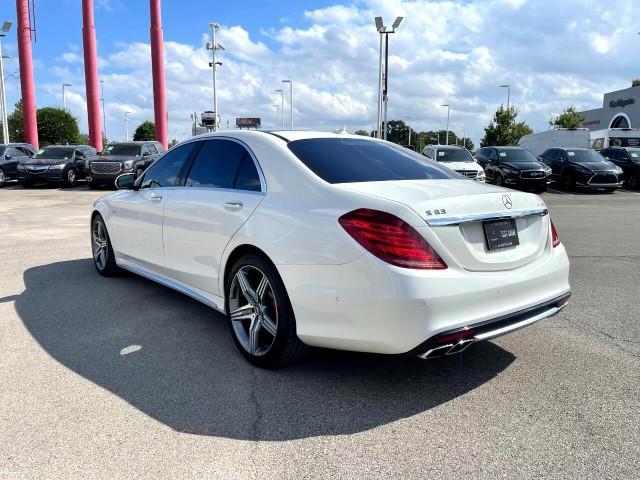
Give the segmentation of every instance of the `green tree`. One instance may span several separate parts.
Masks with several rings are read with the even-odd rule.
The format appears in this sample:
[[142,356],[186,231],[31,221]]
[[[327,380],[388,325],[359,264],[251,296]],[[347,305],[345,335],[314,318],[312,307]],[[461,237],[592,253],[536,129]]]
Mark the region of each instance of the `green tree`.
[[[387,140],[394,143],[402,145],[407,145],[409,142],[409,133],[410,127],[406,125],[404,121],[400,120],[389,120],[387,123]],[[411,130],[412,144],[415,145],[416,133],[412,128]]]
[[632,80],[632,87],[636,87],[640,86],[640,79],[636,79]]
[[355,136],[356,135],[365,136],[370,136],[370,133],[365,130],[361,129],[354,131]]
[[155,126],[154,122],[147,120],[140,124],[136,129],[134,133],[133,140],[136,141],[150,141],[155,139]]
[[549,122],[550,126],[558,127],[563,128],[577,128],[581,125],[585,118],[583,115],[578,112],[574,106],[570,106],[560,115],[554,118]]
[[512,106],[508,110],[501,105],[497,110],[492,120],[489,125],[485,127],[485,133],[484,137],[481,141],[481,146],[512,146],[517,145],[517,143],[522,136],[533,133],[533,130],[524,122],[517,122],[517,112],[516,108]]
[[77,119],[70,114],[67,110],[55,107],[45,107],[37,110],[38,130],[39,141],[41,146],[45,146],[53,144],[71,144],[78,143],[81,139]]
[[10,140],[13,142],[24,142],[25,140],[23,122],[23,111],[22,100],[19,100],[15,105],[14,110],[8,117],[8,124]]

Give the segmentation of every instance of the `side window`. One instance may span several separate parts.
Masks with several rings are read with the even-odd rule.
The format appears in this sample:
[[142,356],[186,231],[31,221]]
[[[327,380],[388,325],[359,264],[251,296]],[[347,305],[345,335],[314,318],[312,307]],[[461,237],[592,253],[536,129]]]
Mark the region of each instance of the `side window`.
[[5,156],[8,155],[13,156],[11,157],[21,156],[22,154],[17,148],[10,146],[6,148],[5,152]]
[[205,140],[203,146],[193,164],[186,181],[186,187],[204,187],[225,188],[229,189],[236,188],[247,190],[260,190],[260,181],[252,159],[246,148],[237,142],[221,139]]
[[430,159],[433,159],[433,150],[431,149],[425,149],[424,151],[424,155]]
[[147,147],[150,154],[154,155],[158,153],[158,152],[157,148],[155,144],[148,144]]
[[148,188],[169,187],[174,186],[181,175],[188,159],[200,142],[190,142],[172,149],[150,167],[145,173],[140,186],[142,188]]
[[487,158],[492,161],[497,161],[498,159],[495,149],[487,149]]
[[141,148],[141,154],[142,156],[149,155],[150,153],[149,147],[147,144],[143,144]]

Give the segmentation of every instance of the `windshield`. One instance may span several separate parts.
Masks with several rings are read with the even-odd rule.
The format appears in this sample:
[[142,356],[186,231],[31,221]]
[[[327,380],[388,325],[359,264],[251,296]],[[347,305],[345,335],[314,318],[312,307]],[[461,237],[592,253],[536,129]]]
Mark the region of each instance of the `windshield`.
[[39,150],[34,158],[43,159],[72,159],[74,149],[66,147],[47,147],[47,148]]
[[474,162],[473,158],[469,152],[465,149],[443,149],[441,148],[437,150],[437,155],[435,160],[439,162]]
[[102,153],[103,156],[120,156],[118,155],[127,156],[139,156],[141,147],[140,145],[132,144],[113,144],[107,146]]
[[598,153],[592,150],[588,150],[566,150],[569,161],[577,163],[603,162],[605,161],[604,157]]
[[500,161],[513,162],[513,163],[524,162],[537,162],[537,160],[528,150],[520,149],[509,149],[507,150],[499,150],[499,155]]
[[629,150],[628,152],[630,160],[634,162],[640,163],[640,150]]
[[397,180],[438,179],[452,179],[465,178],[428,160],[424,157],[401,146],[396,147],[386,143],[370,140],[346,138],[315,138],[292,141],[288,143],[289,149],[310,169],[318,176],[329,183],[346,183]]

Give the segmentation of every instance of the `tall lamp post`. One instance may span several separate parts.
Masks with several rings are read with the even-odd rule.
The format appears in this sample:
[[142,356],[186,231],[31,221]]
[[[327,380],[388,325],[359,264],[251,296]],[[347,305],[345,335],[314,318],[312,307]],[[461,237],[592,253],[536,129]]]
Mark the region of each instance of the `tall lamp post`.
[[66,87],[70,87],[73,85],[69,83],[63,83],[62,86],[63,107],[63,108],[66,112],[67,111],[66,96]]
[[276,89],[275,91],[276,93],[280,93],[281,97],[281,127],[284,131],[285,126],[284,125],[284,91],[281,89]]
[[[377,120],[377,137],[386,139],[387,135],[387,114],[388,92],[388,35],[396,31],[404,17],[398,16],[392,25],[390,30],[384,25],[382,17],[375,17],[375,24],[380,37],[379,71],[378,82],[378,97]],[[382,132],[384,122],[384,135]],[[381,119],[384,115],[384,120]]]
[[506,88],[507,90],[507,111],[509,111],[510,107],[510,85],[500,85],[500,88]]
[[101,92],[101,96],[100,100],[102,105],[103,121],[103,141],[107,138],[106,121],[105,99],[104,96],[104,80],[100,80]]
[[284,80],[282,80],[282,83],[288,83],[289,85],[290,93],[290,97],[289,101],[290,105],[290,129],[293,130],[293,84],[292,80],[288,79]]
[[12,26],[12,22],[8,21],[5,21],[0,30],[0,95],[2,111],[3,137],[4,143],[9,143],[8,118],[5,87],[3,62],[2,47],[2,37],[6,36]]
[[129,136],[128,119],[128,115],[132,113],[128,111],[125,111],[124,114],[125,133],[126,137],[125,138],[126,141],[129,141]]
[[216,84],[217,72],[217,66],[223,64],[216,60],[216,51],[221,50],[225,50],[223,46],[216,42],[216,32],[222,27],[217,23],[213,22],[209,24],[211,31],[211,42],[207,44],[207,49],[212,51],[212,61],[210,65],[213,71],[212,75],[213,91],[214,115],[215,113],[213,131],[217,131],[219,115],[218,112],[218,108]]
[[446,141],[445,145],[448,145],[449,137],[449,131],[450,111],[450,105],[448,104],[444,104],[443,107],[447,107],[447,115],[446,134]]

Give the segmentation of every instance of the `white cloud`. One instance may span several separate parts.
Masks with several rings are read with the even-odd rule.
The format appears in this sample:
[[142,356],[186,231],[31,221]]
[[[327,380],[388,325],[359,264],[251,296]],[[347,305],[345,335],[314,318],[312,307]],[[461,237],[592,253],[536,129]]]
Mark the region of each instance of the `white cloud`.
[[[273,104],[280,101],[274,90],[283,86],[281,79],[293,78],[296,125],[301,128],[372,128],[376,116],[378,37],[373,24],[374,15],[382,15],[389,24],[398,14],[406,17],[397,32],[390,36],[389,118],[411,118],[413,127],[422,130],[443,128],[446,116],[442,103],[452,104],[451,123],[477,140],[498,105],[505,101],[505,92],[498,85],[511,84],[511,102],[519,108],[521,117],[537,129],[545,128],[551,115],[570,105],[585,108],[598,108],[603,92],[624,87],[637,75],[632,60],[637,42],[635,20],[640,14],[640,6],[633,0],[620,0],[612,13],[610,5],[593,3],[589,0],[563,0],[552,5],[540,0],[482,0],[463,2],[444,1],[358,0],[351,4],[333,6],[304,12],[305,24],[294,26],[290,20],[264,25],[260,34],[252,35],[241,25],[223,25],[218,40],[225,46],[218,78],[220,114],[233,125],[236,116],[262,116],[265,128],[276,126]],[[123,111],[131,111],[131,126],[154,116],[149,44],[142,42],[120,44],[117,51],[100,61],[101,79],[105,81],[109,138],[124,136]],[[206,21],[202,21],[200,44],[192,45],[171,41],[171,31],[165,31],[165,55],[170,137],[186,134],[190,128],[190,112],[212,109],[212,93],[209,54],[204,47],[208,33]],[[46,65],[55,75],[79,86],[84,84],[80,53],[70,47],[60,58],[66,65]],[[74,98],[69,108],[87,124],[83,105]],[[59,86],[51,85],[51,91],[58,95]]]

